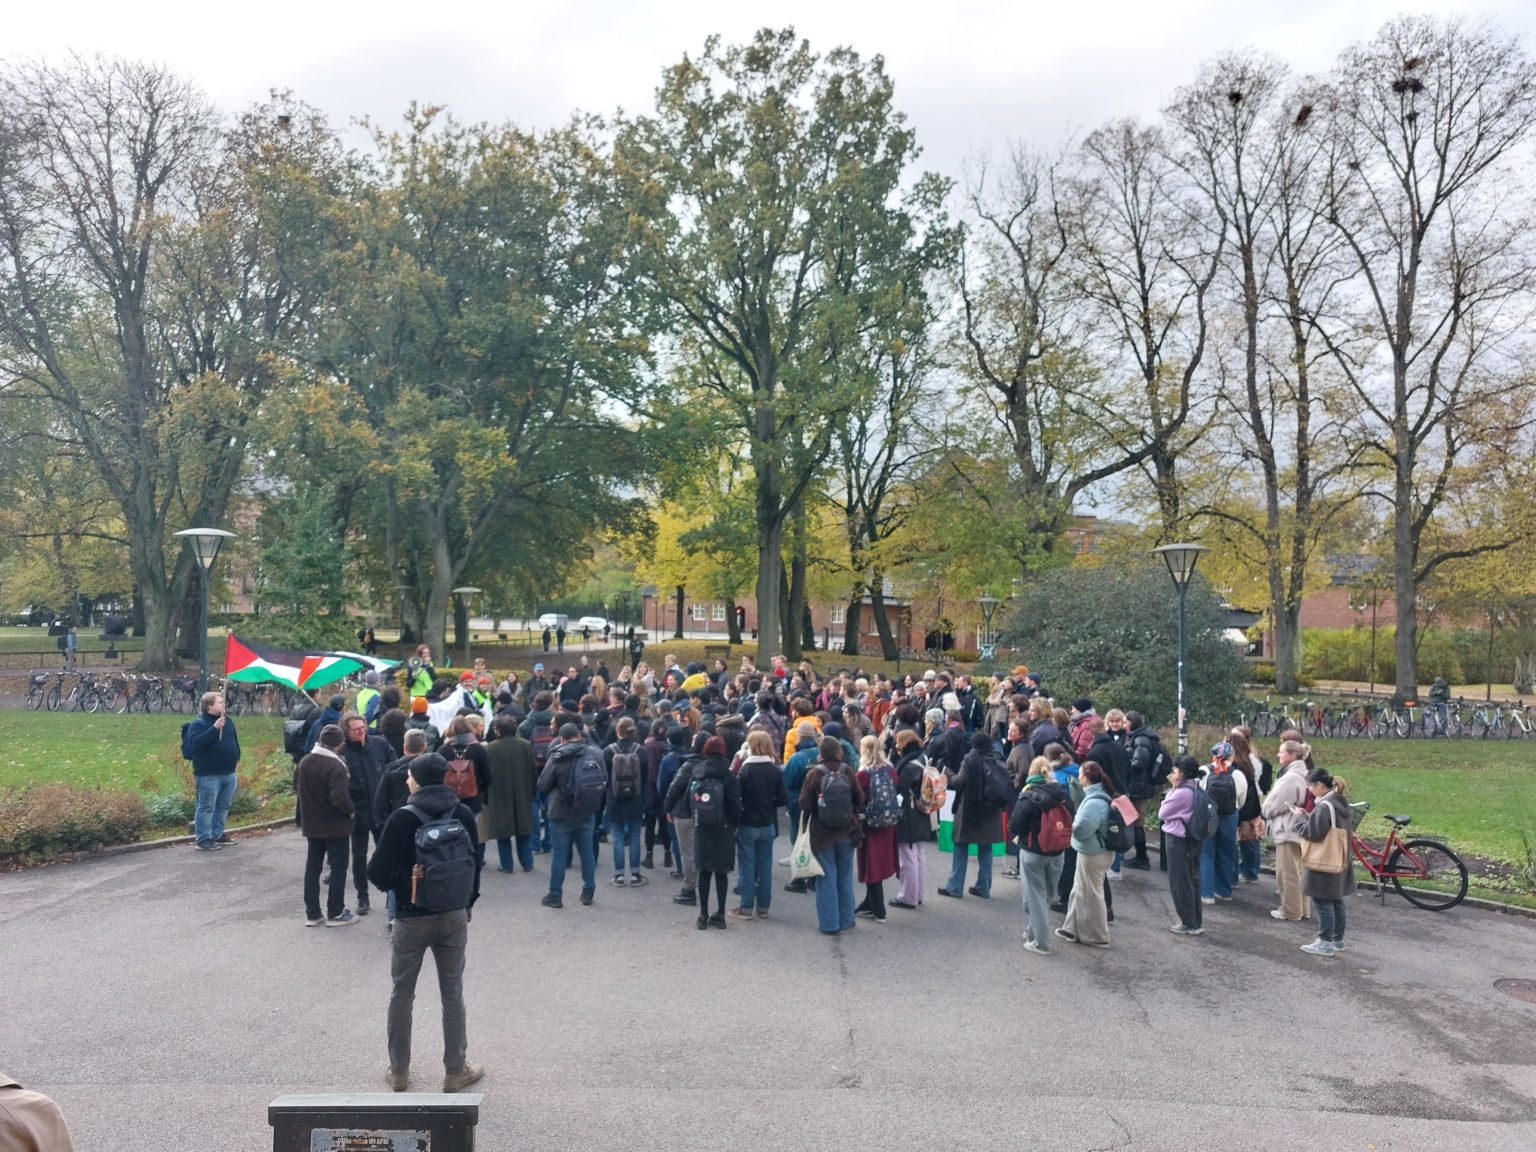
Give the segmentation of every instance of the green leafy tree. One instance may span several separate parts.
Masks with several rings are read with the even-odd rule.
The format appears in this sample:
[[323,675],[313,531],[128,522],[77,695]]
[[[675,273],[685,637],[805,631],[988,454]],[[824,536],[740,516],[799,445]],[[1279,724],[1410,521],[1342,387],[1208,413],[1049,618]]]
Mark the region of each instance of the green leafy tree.
[[655,115],[621,123],[614,152],[618,169],[629,181],[634,223],[630,253],[660,307],[683,326],[680,354],[694,365],[700,402],[720,409],[741,445],[754,482],[759,659],[796,648],[798,622],[781,610],[786,523],[805,510],[805,498],[833,448],[835,421],[849,406],[856,383],[841,371],[840,349],[851,345],[883,299],[894,270],[881,256],[915,239],[915,217],[902,202],[902,184],[916,152],[914,136],[892,104],[893,88],[879,56],[867,62],[843,47],[819,58],[792,31],[764,29],[747,45],[726,47],[711,38],[699,60],[687,59],[668,70],[657,94]]
[[[1071,566],[1045,572],[1023,592],[1001,641],[1019,652],[1021,661],[1042,674],[1055,699],[1090,697],[1101,713],[1111,707],[1138,710],[1150,723],[1163,724],[1177,719],[1177,595],[1164,566],[1145,564]],[[1187,592],[1186,704],[1191,720],[1220,723],[1238,709],[1243,679],[1243,659],[1226,635],[1226,611],[1209,584],[1197,573]]]
[[255,601],[258,612],[249,629],[251,637],[294,649],[355,649],[354,621],[347,613],[346,569],[349,556],[345,540],[338,532],[334,491],[323,489],[294,491],[265,513],[260,532],[263,542],[255,577]]

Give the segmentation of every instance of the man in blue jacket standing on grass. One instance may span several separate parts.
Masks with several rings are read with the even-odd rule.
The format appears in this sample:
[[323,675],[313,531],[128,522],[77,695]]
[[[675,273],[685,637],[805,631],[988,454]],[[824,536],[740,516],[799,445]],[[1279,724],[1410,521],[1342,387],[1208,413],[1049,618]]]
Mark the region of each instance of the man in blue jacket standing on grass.
[[184,726],[182,737],[182,757],[192,762],[197,795],[195,817],[196,849],[206,851],[216,850],[234,842],[225,829],[225,823],[236,789],[236,773],[241,754],[234,723],[224,713],[225,703],[222,694],[208,691],[201,699],[201,715]]

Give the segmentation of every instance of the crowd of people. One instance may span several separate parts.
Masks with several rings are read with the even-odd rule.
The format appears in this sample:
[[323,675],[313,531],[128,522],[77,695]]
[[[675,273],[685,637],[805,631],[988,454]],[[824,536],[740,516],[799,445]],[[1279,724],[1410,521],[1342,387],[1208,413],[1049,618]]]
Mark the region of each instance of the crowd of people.
[[[1307,953],[1327,957],[1344,950],[1344,897],[1353,890],[1353,869],[1331,870],[1311,848],[1350,828],[1346,783],[1316,766],[1297,732],[1282,736],[1277,772],[1237,727],[1201,760],[1171,753],[1140,715],[1080,698],[1060,707],[1036,675],[1021,667],[984,683],[936,670],[896,679],[851,672],[819,677],[810,664],[682,666],[669,654],[655,670],[637,659],[616,673],[584,656],[561,673],[535,663],[527,682],[477,666],[455,677],[439,675],[423,648],[398,686],[370,676],[355,698],[309,695],[297,701],[287,723],[300,825],[308,845],[303,890],[306,925],[348,926],[370,913],[369,885],[382,892],[394,950],[387,1082],[403,1091],[409,1065],[411,1003],[425,951],[433,951],[444,999],[446,1092],[474,1082],[481,1070],[467,1063],[461,985],[467,930],[490,842],[499,873],[533,872],[537,855],[549,856],[544,907],[564,908],[568,873],[579,868],[579,902],[592,905],[606,844],[615,888],[645,885],[658,865],[680,884],[672,902],[689,908],[699,930],[770,919],[776,861],[792,865],[785,892],[812,894],[819,931],[831,935],[923,908],[930,897],[991,899],[996,858],[1021,885],[1025,950],[1049,955],[1054,941],[1109,947],[1114,885],[1125,872],[1152,872],[1146,814],[1156,803],[1158,852],[1183,937],[1205,932],[1205,911],[1259,878],[1261,840],[1276,844],[1277,920],[1318,920]],[[953,845],[949,874],[931,890],[926,877],[927,845],[942,835]],[[219,701],[210,696],[196,730],[217,751]],[[793,850],[779,856],[782,811]],[[357,899],[346,907],[349,870]]]

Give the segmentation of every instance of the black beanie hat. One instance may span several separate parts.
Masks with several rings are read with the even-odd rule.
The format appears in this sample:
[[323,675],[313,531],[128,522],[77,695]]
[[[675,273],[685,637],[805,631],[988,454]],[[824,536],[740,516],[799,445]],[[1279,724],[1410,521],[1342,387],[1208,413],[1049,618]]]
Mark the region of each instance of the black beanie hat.
[[691,736],[690,730],[685,726],[680,726],[671,730],[668,735],[669,745],[676,748],[684,748],[688,746]]
[[444,782],[448,765],[443,757],[435,753],[429,753],[416,757],[412,762],[408,772],[420,787],[439,785]]

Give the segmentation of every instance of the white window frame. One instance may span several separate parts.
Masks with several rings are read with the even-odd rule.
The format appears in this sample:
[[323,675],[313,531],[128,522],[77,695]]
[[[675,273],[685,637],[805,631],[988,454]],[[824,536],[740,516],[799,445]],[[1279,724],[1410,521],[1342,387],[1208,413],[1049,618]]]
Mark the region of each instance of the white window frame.
[[712,620],[718,622],[724,622],[727,617],[727,606],[722,602],[716,602],[712,608]]
[[702,621],[706,619],[706,606],[701,602],[694,602],[691,606],[691,618],[695,621]]
[[841,604],[834,604],[831,608],[830,623],[836,625],[844,624],[846,621],[846,616],[845,607]]

